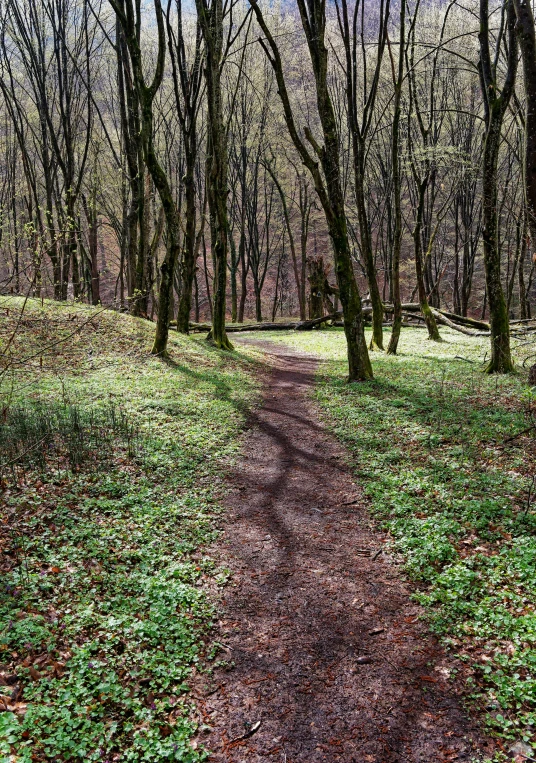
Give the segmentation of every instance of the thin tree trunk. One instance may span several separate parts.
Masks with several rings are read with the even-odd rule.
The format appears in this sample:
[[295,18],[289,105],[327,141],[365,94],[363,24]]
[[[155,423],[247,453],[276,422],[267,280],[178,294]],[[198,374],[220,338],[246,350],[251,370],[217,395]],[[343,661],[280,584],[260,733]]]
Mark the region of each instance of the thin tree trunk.
[[393,78],[395,86],[393,122],[391,140],[391,150],[393,181],[394,213],[394,228],[391,264],[391,283],[390,287],[394,310],[392,331],[387,353],[391,355],[396,355],[402,326],[402,313],[400,283],[400,260],[403,229],[402,224],[400,164],[400,135],[401,101],[404,72],[405,40],[405,24],[406,4],[403,0],[400,6],[400,24],[398,73],[396,77],[393,57],[389,47],[389,52],[391,59]]
[[177,316],[177,325],[178,331],[185,334],[189,334],[189,327],[192,297],[192,289],[195,271],[196,257],[196,197],[194,171],[195,167],[190,155],[191,151],[187,151],[187,166],[185,178],[186,221],[181,264],[182,287],[180,294]]
[[285,193],[275,173],[270,164],[268,164],[267,168],[276,186],[281,200],[284,218],[289,240],[293,269],[298,297],[299,306],[300,320],[306,320],[306,306],[302,290],[300,276],[297,259],[295,243],[291,225]]
[[359,225],[362,255],[364,260],[372,308],[372,336],[369,346],[370,350],[383,350],[383,309],[382,300],[378,285],[377,276],[365,199],[364,174],[365,176],[364,157],[365,149],[356,136],[354,142],[354,151],[355,157],[354,162],[355,194]]
[[230,267],[231,293],[231,322],[235,323],[237,321],[238,313],[237,277],[238,263],[238,257],[236,249],[236,245],[232,234],[229,239],[230,245],[230,252],[231,256]]
[[414,245],[415,265],[420,307],[428,330],[428,336],[430,340],[440,342],[441,340],[436,320],[431,310],[429,305],[425,287],[423,267],[422,238],[421,237],[427,181],[426,179],[419,184],[419,193],[416,224],[413,233]]
[[527,250],[527,233],[525,228],[524,230],[520,258],[518,269],[518,283],[519,293],[520,319],[524,320],[528,318],[527,299],[524,277],[524,267]]

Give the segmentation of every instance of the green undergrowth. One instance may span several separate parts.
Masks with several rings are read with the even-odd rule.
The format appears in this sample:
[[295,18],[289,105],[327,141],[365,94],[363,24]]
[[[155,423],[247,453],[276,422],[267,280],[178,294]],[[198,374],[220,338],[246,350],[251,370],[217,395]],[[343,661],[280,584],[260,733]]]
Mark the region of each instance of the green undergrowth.
[[351,461],[370,500],[372,513],[390,530],[393,552],[398,552],[412,578],[419,582],[416,598],[425,606],[432,627],[466,664],[461,666],[486,712],[489,725],[501,736],[536,743],[536,506],[535,473],[536,450],[532,433],[514,437],[531,425],[535,405],[525,372],[506,377],[489,377],[482,372],[488,341],[443,331],[444,343],[429,343],[421,329],[403,331],[400,356],[372,353],[375,381],[347,385],[344,335],[340,330],[330,329],[304,334],[270,335],[272,339],[323,358],[315,396],[336,432],[349,449]]
[[[203,547],[216,537],[219,513],[218,494],[223,466],[234,457],[246,414],[256,396],[255,359],[240,353],[219,353],[200,338],[170,337],[170,359],[164,362],[149,355],[154,326],[145,322],[97,309],[29,301],[20,320],[21,300],[2,300],[2,407],[15,413],[2,424],[46,433],[48,450],[32,463],[27,454],[2,473],[2,580],[0,592],[0,702],[0,760],[12,763],[35,761],[200,761],[207,755],[192,739],[198,729],[188,690],[193,671],[208,671],[216,656],[210,641],[213,591],[227,579],[227,571],[206,555]],[[102,429],[111,418],[121,425],[106,436]],[[73,416],[78,421],[75,448],[69,428]],[[39,423],[30,428],[33,406]],[[9,342],[16,326],[16,340]]]

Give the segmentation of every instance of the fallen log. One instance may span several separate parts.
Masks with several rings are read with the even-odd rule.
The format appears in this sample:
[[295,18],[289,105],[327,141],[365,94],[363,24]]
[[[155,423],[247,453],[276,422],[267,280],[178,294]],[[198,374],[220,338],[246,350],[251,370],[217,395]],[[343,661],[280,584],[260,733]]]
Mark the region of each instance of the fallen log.
[[[402,316],[408,319],[424,322],[425,320],[423,316],[419,314],[415,313],[410,313],[403,311]],[[405,324],[408,325],[412,325],[410,324]]]
[[296,326],[296,330],[310,330],[317,326],[321,325],[323,323],[331,321],[336,321],[342,317],[342,312],[336,312],[329,315],[324,316],[320,318],[315,319],[301,322]]
[[[255,331],[288,330],[296,329],[299,324],[298,322],[290,322],[286,323],[263,323],[241,324],[226,324],[226,333],[237,333]],[[203,323],[199,324],[195,323],[190,323],[190,330],[194,332],[208,332],[212,330],[212,325]]]
[[479,320],[471,318],[464,316],[460,316],[456,314],[443,310],[438,310],[442,315],[456,323],[461,325],[465,325],[469,328],[473,328],[485,331],[490,331],[490,327],[489,323]]
[[[486,322],[452,313],[441,309],[433,308],[435,310],[447,319],[455,323],[460,325],[485,331],[490,331],[490,326]],[[401,306],[403,312],[408,313],[420,313],[421,309],[419,303],[403,303]],[[391,304],[386,303],[384,306],[385,312],[392,313],[394,309]]]
[[[305,331],[310,330],[329,321],[336,321],[342,317],[342,313],[338,312],[314,319],[303,321],[276,323],[270,322],[262,323],[240,324],[226,324],[226,331],[229,333],[236,333],[256,331],[291,330]],[[190,322],[190,330],[194,332],[209,332],[212,328],[211,324]],[[176,329],[176,324],[171,323],[171,327]]]
[[490,331],[479,331],[467,328],[454,322],[448,318],[441,312],[434,308],[430,307],[432,314],[439,323],[468,336],[483,336],[490,337]]
[[516,326],[511,327],[511,334],[516,337],[521,338],[526,335],[536,332],[536,326],[526,326],[522,327]]
[[[336,312],[314,319],[304,321],[252,323],[248,324],[227,324],[226,329],[228,333],[287,330],[305,331],[310,330],[325,323],[331,322],[334,326],[340,327],[344,325],[341,312]],[[432,313],[439,323],[468,336],[490,336],[489,324],[481,321],[434,308],[431,308]],[[402,303],[403,316],[407,321],[414,320],[421,323],[425,320],[420,313],[420,305],[416,303]],[[194,332],[209,332],[212,328],[211,324],[190,322],[190,330]],[[372,314],[372,307],[367,305],[363,307],[363,316],[368,319]],[[394,312],[393,304],[384,303],[384,312],[388,314]],[[525,333],[532,329],[527,327],[519,327],[517,331]],[[404,326],[408,327],[412,325],[406,322]],[[171,327],[175,328],[176,324],[171,323]]]

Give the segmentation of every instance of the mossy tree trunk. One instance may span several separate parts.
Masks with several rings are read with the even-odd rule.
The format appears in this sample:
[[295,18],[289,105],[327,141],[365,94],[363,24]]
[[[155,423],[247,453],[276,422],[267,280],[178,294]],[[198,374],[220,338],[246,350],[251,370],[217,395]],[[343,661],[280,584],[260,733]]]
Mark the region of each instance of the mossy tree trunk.
[[[521,51],[524,74],[525,102],[525,136],[524,175],[527,218],[533,255],[536,256],[536,33],[534,16],[530,3],[525,0],[514,0],[516,16],[516,28]],[[522,319],[528,315],[526,294],[524,280],[523,265],[525,250],[523,249],[523,255],[519,264],[519,282],[521,313]]]
[[280,53],[256,0],[250,0],[265,39],[259,39],[275,72],[287,128],[300,157],[312,176],[317,193],[325,214],[334,254],[335,269],[344,319],[344,329],[347,343],[349,374],[349,382],[370,379],[373,375],[364,332],[364,319],[359,291],[353,268],[340,172],[339,139],[337,124],[328,86],[328,53],[325,41],[326,14],[324,0],[297,0],[300,15],[308,46],[315,79],[318,112],[324,140],[324,146],[318,145],[310,130],[305,127],[304,134],[314,153],[310,153],[300,136],[296,127],[286,85]]
[[171,3],[169,3],[166,18],[168,49],[170,53],[172,76],[176,111],[185,148],[186,169],[184,178],[185,200],[185,224],[180,271],[181,285],[177,315],[177,328],[180,333],[188,334],[192,301],[192,294],[198,248],[197,244],[196,221],[197,217],[195,171],[198,153],[197,124],[202,81],[201,70],[202,53],[201,48],[201,29],[199,21],[196,28],[195,45],[191,64],[188,59],[183,30],[182,0],[176,0],[176,28],[172,26],[170,14]]
[[229,227],[227,205],[228,185],[227,132],[224,120],[221,81],[224,31],[223,26],[223,0],[196,0],[197,11],[205,45],[205,77],[208,115],[207,126],[207,192],[211,221],[211,241],[214,266],[212,330],[209,336],[214,344],[221,349],[232,350],[232,345],[227,336],[225,328],[226,310],[226,295]]
[[394,230],[391,263],[391,292],[393,304],[393,323],[391,336],[387,352],[391,355],[396,355],[402,326],[402,310],[400,286],[400,259],[403,230],[402,223],[401,190],[400,155],[400,129],[402,88],[404,79],[405,37],[406,3],[402,1],[400,9],[399,51],[398,70],[395,81],[395,68],[391,50],[389,49],[391,59],[394,83],[394,93],[393,120],[391,138],[391,149],[393,188],[394,215]]
[[515,27],[515,12],[513,0],[505,0],[502,12],[506,17],[506,23],[502,24],[496,41],[497,51],[506,45],[507,53],[507,65],[503,88],[499,88],[497,81],[497,65],[498,55],[492,60],[490,45],[489,12],[489,0],[480,0],[480,30],[479,34],[480,52],[479,70],[485,110],[485,131],[482,180],[483,240],[484,260],[491,332],[491,358],[486,370],[490,373],[508,373],[514,370],[511,354],[508,312],[501,281],[501,265],[498,233],[497,186],[497,170],[503,120],[514,88],[517,68],[517,49]]
[[413,232],[415,263],[416,275],[420,307],[428,330],[428,338],[433,341],[441,341],[437,323],[429,305],[425,287],[423,267],[422,234],[422,229],[426,189],[428,184],[428,177],[426,177],[418,183],[418,198],[416,222]]
[[379,4],[379,20],[375,67],[370,77],[365,73],[362,82],[358,84],[359,56],[365,41],[365,27],[362,17],[359,24],[359,15],[364,9],[359,2],[355,3],[352,20],[350,17],[347,0],[341,0],[336,5],[339,28],[345,49],[345,71],[348,126],[352,142],[355,199],[358,219],[362,257],[365,265],[372,307],[372,336],[369,349],[383,349],[383,305],[378,283],[366,198],[366,183],[365,160],[371,123],[371,117],[375,107],[383,56],[387,38],[387,26],[390,13],[390,0],[382,0]]
[[167,232],[167,242],[166,253],[160,267],[160,279],[157,323],[152,353],[158,355],[166,355],[171,316],[173,279],[180,246],[180,227],[179,218],[170,182],[157,157],[154,141],[153,116],[153,102],[163,80],[166,46],[164,17],[160,0],[154,0],[155,15],[158,35],[158,46],[153,78],[150,84],[146,83],[143,68],[143,59],[140,42],[141,28],[141,8],[135,0],[110,0],[123,31],[132,69],[134,83],[139,101],[141,138],[144,160],[153,182],[159,194],[165,216]]
[[309,305],[309,319],[317,319],[323,316],[324,312],[324,285],[326,278],[323,257],[317,257],[315,258],[308,258],[308,268],[309,272],[308,279],[310,288]]
[[118,74],[118,84],[120,115],[125,160],[130,192],[130,203],[127,218],[127,254],[126,258],[127,274],[127,292],[130,299],[129,307],[133,315],[141,316],[142,285],[138,276],[143,274],[143,261],[145,257],[146,242],[144,178],[146,171],[141,140],[139,101],[138,94],[132,76],[125,36],[118,19],[116,25],[116,47]]

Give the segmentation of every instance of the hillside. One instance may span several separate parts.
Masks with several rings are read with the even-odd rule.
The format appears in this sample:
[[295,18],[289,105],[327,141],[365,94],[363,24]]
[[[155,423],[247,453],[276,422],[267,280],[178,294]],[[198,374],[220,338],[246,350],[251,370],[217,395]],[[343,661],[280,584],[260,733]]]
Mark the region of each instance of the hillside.
[[188,742],[196,726],[190,698],[184,699],[188,680],[197,664],[214,658],[205,641],[214,606],[206,591],[225,581],[227,572],[203,553],[203,546],[217,533],[220,472],[237,451],[237,437],[256,392],[253,363],[242,354],[224,358],[199,338],[171,337],[169,363],[151,358],[152,324],[98,308],[27,301],[2,298],[0,305],[3,360],[1,393],[4,418],[0,429],[3,517],[1,529],[3,593],[0,602],[2,700],[8,711],[0,714],[0,751],[11,760],[196,760],[202,757]]

